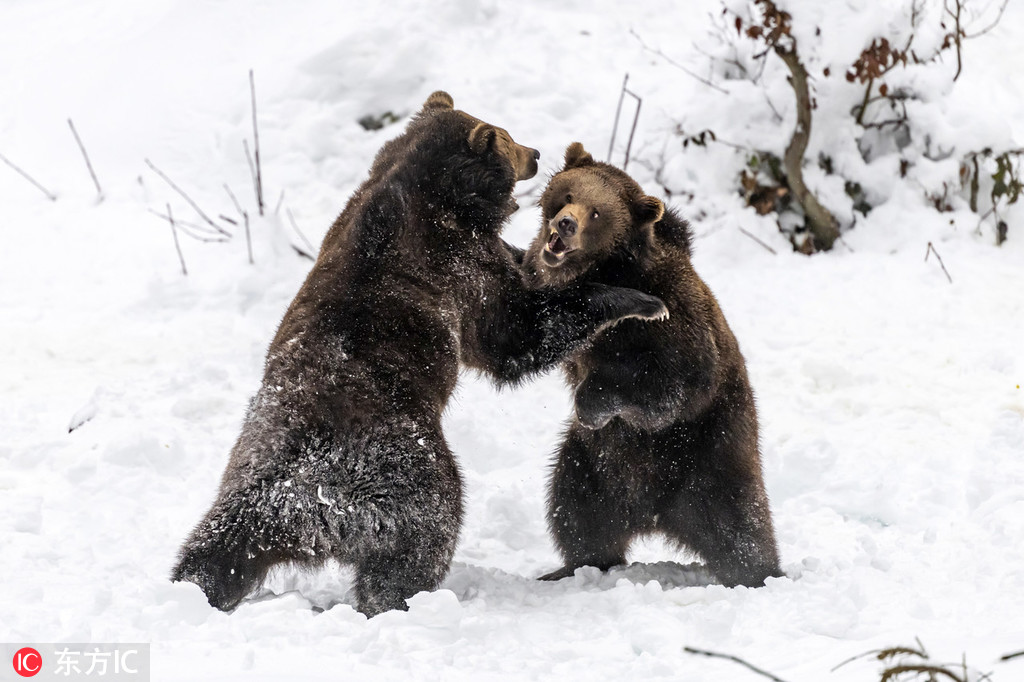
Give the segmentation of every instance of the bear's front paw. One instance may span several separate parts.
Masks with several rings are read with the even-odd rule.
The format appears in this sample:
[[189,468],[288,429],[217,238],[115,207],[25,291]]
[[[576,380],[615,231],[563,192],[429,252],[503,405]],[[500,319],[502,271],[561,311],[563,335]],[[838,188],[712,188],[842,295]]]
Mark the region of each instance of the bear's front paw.
[[669,312],[663,301],[656,296],[633,289],[592,283],[587,283],[584,288],[590,298],[591,304],[596,306],[604,320],[601,329],[616,325],[625,319],[635,319],[649,322],[669,319]]
[[604,427],[613,418],[621,412],[621,407],[609,391],[592,388],[588,390],[577,390],[575,397],[575,410],[577,419],[581,425],[589,429],[596,430]]
[[647,294],[642,294],[643,298],[638,301],[637,309],[632,317],[645,321],[661,321],[668,320],[670,316],[669,310],[662,300],[655,296]]

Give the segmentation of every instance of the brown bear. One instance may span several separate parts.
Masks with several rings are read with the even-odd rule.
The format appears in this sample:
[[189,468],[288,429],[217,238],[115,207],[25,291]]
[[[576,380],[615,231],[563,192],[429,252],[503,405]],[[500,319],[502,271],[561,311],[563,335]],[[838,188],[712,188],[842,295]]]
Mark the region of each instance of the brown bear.
[[543,578],[559,580],[585,564],[605,569],[623,563],[631,540],[641,534],[659,533],[702,556],[709,569],[726,585],[762,585],[767,577],[781,575],[771,516],[762,476],[754,398],[740,349],[713,295],[691,266],[689,225],[617,167],[595,161],[578,142],[566,150],[564,168],[552,177],[541,199],[543,218],[540,232],[524,255],[523,266],[539,285],[572,286],[584,280],[638,289],[663,298],[671,314],[669,320],[643,325],[627,320],[605,331],[563,365],[567,380],[574,392],[575,416],[565,435],[550,476],[547,522],[565,566]]
[[184,543],[171,579],[198,583],[213,606],[229,611],[260,585],[270,567],[286,561],[312,568],[331,558],[355,568],[356,608],[368,615],[406,607],[405,599],[419,591],[437,588],[448,569],[462,521],[461,473],[441,431],[441,415],[457,381],[460,363],[489,372],[499,381],[512,382],[555,365],[606,325],[627,317],[658,319],[667,313],[660,299],[636,291],[596,284],[536,291],[503,248],[499,232],[515,205],[511,194],[516,181],[536,174],[538,152],[518,144],[503,130],[454,109],[451,96],[439,91],[432,94],[401,136],[382,147],[366,179],[326,235],[316,263],[288,310],[268,351],[261,388],[252,400],[213,505]]

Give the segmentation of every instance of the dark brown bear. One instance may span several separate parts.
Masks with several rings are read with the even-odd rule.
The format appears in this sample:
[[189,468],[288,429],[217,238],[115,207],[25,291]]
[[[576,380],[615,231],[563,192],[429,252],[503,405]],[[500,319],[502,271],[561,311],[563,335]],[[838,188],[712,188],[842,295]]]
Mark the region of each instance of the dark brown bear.
[[258,586],[272,566],[285,561],[313,567],[332,557],[355,568],[357,608],[368,615],[407,607],[404,600],[419,591],[437,588],[448,569],[462,521],[461,474],[441,430],[441,415],[455,385],[461,363],[487,371],[500,381],[513,382],[556,364],[605,325],[626,317],[663,318],[667,311],[657,298],[632,290],[589,284],[563,290],[533,290],[504,249],[498,233],[515,205],[511,194],[516,181],[536,174],[538,152],[515,143],[507,132],[454,109],[450,95],[437,91],[399,137],[383,146],[365,180],[325,237],[318,260],[288,310],[269,349],[262,384],[252,402],[226,468],[216,500],[184,544],[171,579],[198,583],[213,606],[229,611]]
[[578,142],[566,150],[564,169],[552,178],[540,200],[544,218],[540,232],[525,255],[524,266],[541,285],[571,286],[582,280],[638,289],[662,297],[672,317],[651,325],[626,321],[604,332],[563,366],[575,395],[575,416],[564,438],[549,482],[548,523],[565,566],[543,578],[560,579],[584,564],[604,569],[623,563],[632,538],[658,532],[700,555],[714,574],[726,585],[761,586],[767,577],[781,575],[767,496],[763,485],[754,399],[740,349],[711,291],[695,272],[690,261],[690,232],[687,223],[643,191],[627,174],[607,164],[595,162]]

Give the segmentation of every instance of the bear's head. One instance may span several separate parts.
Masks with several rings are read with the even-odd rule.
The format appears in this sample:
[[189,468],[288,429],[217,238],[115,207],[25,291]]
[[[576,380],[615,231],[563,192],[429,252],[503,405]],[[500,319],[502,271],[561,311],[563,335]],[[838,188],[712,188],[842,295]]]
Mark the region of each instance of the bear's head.
[[574,142],[566,149],[563,169],[552,177],[541,198],[542,227],[530,250],[535,266],[554,280],[568,281],[583,273],[595,264],[607,260],[620,250],[635,250],[640,244],[653,242],[654,226],[665,214],[665,206],[658,198],[647,195],[629,175],[611,165],[595,161],[579,142]]
[[539,154],[537,150],[517,143],[507,131],[454,108],[453,98],[447,92],[437,91],[430,95],[407,130],[407,134],[394,143],[404,145],[405,150],[394,149],[387,156],[408,155],[414,156],[414,163],[425,177],[429,177],[438,202],[472,209],[475,203],[479,209],[498,201],[506,215],[517,208],[511,194],[515,182],[533,177],[537,173]]
[[436,91],[429,96],[424,105],[421,115],[432,113],[451,112],[462,120],[463,126],[468,128],[467,142],[470,150],[478,155],[494,154],[505,159],[511,164],[517,181],[531,178],[536,175],[538,169],[539,151],[516,143],[506,130],[480,120],[464,112],[454,109],[454,101],[448,93],[443,91]]

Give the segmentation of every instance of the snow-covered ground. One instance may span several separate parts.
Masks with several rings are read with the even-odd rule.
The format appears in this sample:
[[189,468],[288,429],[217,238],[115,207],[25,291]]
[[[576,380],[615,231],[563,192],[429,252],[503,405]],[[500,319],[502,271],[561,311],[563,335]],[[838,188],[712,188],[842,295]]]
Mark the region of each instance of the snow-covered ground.
[[[735,101],[764,99],[737,81],[730,100],[650,52],[629,32],[704,75],[716,76],[693,46],[708,46],[708,28],[721,20],[718,2],[569,2],[461,0],[445,3],[245,2],[13,0],[0,6],[0,152],[59,196],[54,203],[3,164],[0,171],[0,642],[152,642],[154,679],[755,680],[757,675],[731,662],[692,656],[684,645],[738,655],[790,682],[877,679],[877,664],[867,660],[829,671],[851,655],[920,638],[937,660],[967,661],[1001,681],[1024,679],[1024,661],[995,662],[1024,644],[1024,213],[1017,210],[1002,248],[960,201],[951,213],[937,214],[921,195],[875,175],[876,193],[890,199],[858,223],[834,252],[809,258],[792,253],[770,219],[743,208],[721,148],[679,150],[674,121],[694,132],[712,123],[734,143],[774,134],[781,150],[792,128],[792,99],[785,87],[770,89],[781,123]],[[695,223],[697,267],[716,293],[745,353],[759,401],[765,471],[786,576],[756,590],[711,585],[690,558],[652,539],[633,548],[631,567],[550,584],[533,580],[559,563],[543,526],[543,493],[548,462],[571,403],[554,373],[515,391],[496,392],[487,381],[466,375],[447,414],[446,431],[467,480],[468,512],[455,562],[442,590],[413,597],[409,609],[368,620],[352,609],[345,571],[273,574],[269,593],[228,615],[212,609],[196,586],[166,580],[176,549],[211,500],[276,325],[309,266],[288,244],[300,243],[287,214],[316,245],[368,167],[374,153],[404,122],[368,133],[355,122],[364,115],[413,113],[433,89],[448,89],[459,107],[509,129],[519,141],[542,150],[542,169],[555,170],[566,144],[578,139],[603,158],[625,72],[644,100],[631,170],[654,193],[656,170],[669,187],[698,195],[674,204]],[[965,46],[965,74],[932,116],[940,139],[1024,146],[1024,6],[1013,2],[999,27]],[[196,212],[144,163],[149,158],[211,215],[237,216],[223,187],[227,182],[252,217],[253,266],[240,235],[225,245],[181,239],[189,276],[182,275],[169,226],[150,210],[198,223]],[[255,69],[267,217],[257,218],[242,142],[251,136],[248,69]],[[865,23],[883,2],[851,1],[814,15],[828,38]],[[537,210],[524,200],[505,236],[523,246],[537,227]],[[100,203],[67,123],[71,117],[89,153],[106,198]],[[950,284],[935,258],[923,259],[931,241],[954,280]],[[821,58],[835,60],[851,41],[837,39]],[[774,256],[738,230],[741,226],[776,249]],[[838,132],[819,125],[812,148]]]

